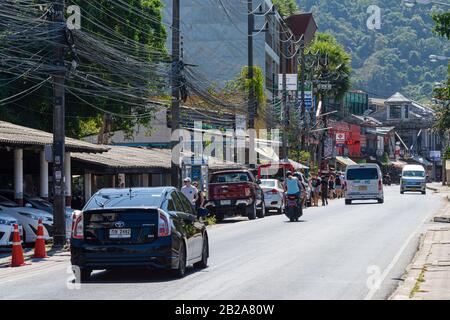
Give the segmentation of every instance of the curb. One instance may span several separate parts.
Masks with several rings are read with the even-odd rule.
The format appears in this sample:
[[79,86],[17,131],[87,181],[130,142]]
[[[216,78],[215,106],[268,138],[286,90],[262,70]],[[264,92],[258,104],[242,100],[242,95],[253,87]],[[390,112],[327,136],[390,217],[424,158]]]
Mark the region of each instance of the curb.
[[[56,254],[59,253],[68,251],[68,248],[63,248],[62,250],[53,248],[53,245],[46,245],[46,251],[47,255],[51,256]],[[6,257],[8,258],[2,258],[0,261],[0,268],[9,267],[9,266],[11,262],[11,257]],[[32,249],[27,252],[24,252],[24,261],[30,261],[35,258],[33,258],[34,253],[34,249]]]

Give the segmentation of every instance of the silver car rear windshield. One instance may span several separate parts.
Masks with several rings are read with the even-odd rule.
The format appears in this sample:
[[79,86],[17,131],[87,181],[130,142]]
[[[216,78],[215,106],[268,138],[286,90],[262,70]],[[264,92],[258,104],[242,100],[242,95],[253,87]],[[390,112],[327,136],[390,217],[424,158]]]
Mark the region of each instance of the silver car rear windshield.
[[380,177],[378,177],[378,172],[376,168],[356,168],[354,169],[349,169],[347,172],[347,180],[351,181],[352,180],[376,180]]

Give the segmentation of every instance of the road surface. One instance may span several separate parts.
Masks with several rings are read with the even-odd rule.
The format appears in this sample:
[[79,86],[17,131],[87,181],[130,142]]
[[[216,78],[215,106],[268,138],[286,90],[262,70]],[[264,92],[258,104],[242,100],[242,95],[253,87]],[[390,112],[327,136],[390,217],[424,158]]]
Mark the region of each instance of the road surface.
[[69,271],[69,255],[53,257],[53,261],[43,261],[19,268],[0,268],[0,298],[5,299],[209,299],[385,299],[393,291],[405,269],[416,251],[420,232],[431,217],[443,204],[440,197],[429,193],[425,196],[418,194],[399,195],[399,186],[385,187],[385,204],[366,202],[345,207],[343,199],[331,201],[329,206],[307,209],[299,223],[289,223],[285,216],[270,216],[250,222],[245,219],[234,219],[209,229],[211,255],[208,268],[204,270],[189,269],[187,277],[173,280],[167,273],[148,270],[116,271],[112,272],[98,271],[93,274],[91,282],[78,288],[73,282],[73,277]]

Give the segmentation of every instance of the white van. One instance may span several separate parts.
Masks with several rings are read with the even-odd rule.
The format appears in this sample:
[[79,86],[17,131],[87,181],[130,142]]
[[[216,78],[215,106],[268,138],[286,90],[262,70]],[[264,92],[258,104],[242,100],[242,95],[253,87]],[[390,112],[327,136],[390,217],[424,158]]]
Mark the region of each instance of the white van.
[[421,192],[422,194],[426,194],[426,173],[424,167],[421,165],[405,165],[402,172],[400,183],[400,193],[402,194],[406,191],[410,191]]
[[351,204],[353,200],[377,200],[379,204],[384,202],[384,197],[382,179],[382,174],[379,166],[376,164],[369,163],[371,164],[351,165],[347,166],[345,177],[346,175],[347,190],[345,200],[345,205]]

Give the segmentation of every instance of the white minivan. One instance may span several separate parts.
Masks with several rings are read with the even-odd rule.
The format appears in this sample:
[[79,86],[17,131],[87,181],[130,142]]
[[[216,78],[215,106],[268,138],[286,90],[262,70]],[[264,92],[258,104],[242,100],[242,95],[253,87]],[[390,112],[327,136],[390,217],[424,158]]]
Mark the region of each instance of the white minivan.
[[424,167],[421,165],[405,165],[402,172],[400,183],[400,193],[402,194],[406,191],[410,191],[421,192],[422,194],[426,194],[426,173]]
[[377,200],[379,204],[384,202],[384,197],[382,179],[382,174],[380,168],[377,164],[369,163],[370,164],[352,165],[347,166],[345,175],[346,177],[347,188],[345,200],[345,205],[351,204],[353,200]]

